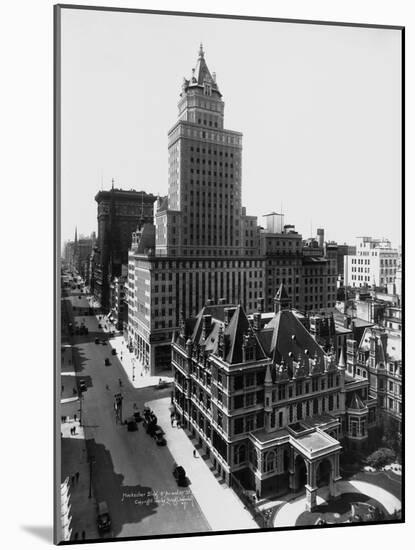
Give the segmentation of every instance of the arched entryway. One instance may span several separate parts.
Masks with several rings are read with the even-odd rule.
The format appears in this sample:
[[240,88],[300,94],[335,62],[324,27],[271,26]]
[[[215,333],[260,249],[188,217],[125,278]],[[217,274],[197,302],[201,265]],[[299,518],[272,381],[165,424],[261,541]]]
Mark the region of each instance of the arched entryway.
[[332,468],[331,460],[327,459],[323,459],[319,464],[317,468],[316,477],[316,482],[318,487],[329,485]]
[[294,488],[296,492],[304,488],[307,483],[307,469],[306,464],[302,456],[297,455],[294,465],[295,486]]

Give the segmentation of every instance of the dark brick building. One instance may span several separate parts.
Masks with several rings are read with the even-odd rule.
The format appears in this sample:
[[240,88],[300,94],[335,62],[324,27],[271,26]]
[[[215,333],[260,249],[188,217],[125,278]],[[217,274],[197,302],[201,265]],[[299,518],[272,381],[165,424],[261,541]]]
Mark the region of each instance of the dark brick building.
[[100,301],[103,308],[108,310],[109,304],[109,289],[112,278],[121,276],[122,266],[128,264],[128,251],[131,245],[131,236],[138,226],[148,222],[153,224],[153,207],[156,197],[143,191],[117,189],[112,186],[111,190],[98,192],[95,199],[98,204],[98,233],[94,257],[92,289],[96,298]]

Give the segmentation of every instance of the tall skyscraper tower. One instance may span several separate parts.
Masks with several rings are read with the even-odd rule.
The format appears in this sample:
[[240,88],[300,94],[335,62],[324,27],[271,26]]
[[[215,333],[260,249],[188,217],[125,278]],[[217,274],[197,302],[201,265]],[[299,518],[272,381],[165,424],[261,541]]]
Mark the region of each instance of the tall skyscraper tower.
[[[260,233],[255,216],[248,216],[241,202],[242,133],[224,128],[224,104],[215,74],[209,72],[201,45],[195,67],[189,79],[185,78],[182,85],[178,107],[178,119],[168,133],[168,195],[157,200],[154,227],[150,222],[142,226],[133,236],[128,258],[128,342],[138,359],[152,374],[171,365],[171,344],[172,336],[183,319],[196,314],[207,303],[241,303],[248,314],[254,312],[260,297],[270,306],[280,283],[287,285],[295,307],[303,301],[308,311],[318,300],[311,301],[303,288],[303,273],[311,283],[311,274],[320,276],[313,286],[320,299],[324,291],[322,280],[328,262],[322,258],[317,262],[307,255],[308,264],[303,260],[300,235],[280,223],[271,230],[278,233]],[[317,302],[323,307],[327,304],[322,300]]]
[[189,256],[238,256],[243,253],[243,244],[241,236],[241,167],[242,133],[224,129],[224,103],[216,79],[215,73],[211,74],[207,66],[201,44],[197,62],[190,79],[184,79],[178,107],[179,111],[178,120],[168,133],[169,169],[168,198],[156,215],[156,250],[158,255]]

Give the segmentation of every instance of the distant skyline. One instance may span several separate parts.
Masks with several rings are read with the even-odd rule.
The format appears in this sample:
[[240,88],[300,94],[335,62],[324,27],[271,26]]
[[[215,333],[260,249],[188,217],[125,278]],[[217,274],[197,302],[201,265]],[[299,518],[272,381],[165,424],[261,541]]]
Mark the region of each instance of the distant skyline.
[[112,177],[117,188],[142,190],[167,195],[167,132],[177,119],[177,107],[183,76],[189,77],[195,65],[200,42],[204,45],[206,61],[211,72],[216,72],[218,85],[225,99],[225,128],[243,132],[242,200],[248,214],[257,216],[260,225],[264,214],[283,209],[286,223],[293,224],[304,239],[315,235],[318,227],[324,227],[326,240],[352,244],[358,235],[389,238],[395,247],[401,244],[401,46],[400,31],[373,29],[91,11],[64,9],[62,14],[62,241],[73,239],[75,228],[86,236],[97,229],[97,206],[94,197],[101,188],[110,189]]

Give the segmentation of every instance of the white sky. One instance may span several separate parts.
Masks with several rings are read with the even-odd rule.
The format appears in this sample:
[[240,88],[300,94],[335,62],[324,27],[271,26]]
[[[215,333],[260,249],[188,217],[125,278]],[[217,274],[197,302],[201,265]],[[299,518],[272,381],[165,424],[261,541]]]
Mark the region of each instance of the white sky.
[[62,240],[73,238],[75,225],[79,234],[96,230],[96,203],[93,198],[100,188],[109,189],[114,176],[116,187],[167,194],[167,132],[177,119],[177,105],[183,76],[189,77],[196,62],[199,45],[203,41],[208,68],[217,74],[217,81],[225,102],[225,128],[243,132],[242,199],[248,213],[259,216],[283,206],[286,223],[292,223],[306,238],[319,227],[325,227],[327,239],[352,243],[358,234],[390,238],[395,245],[400,244],[401,220],[401,44],[399,31],[328,26],[75,10],[65,10],[62,14]]

